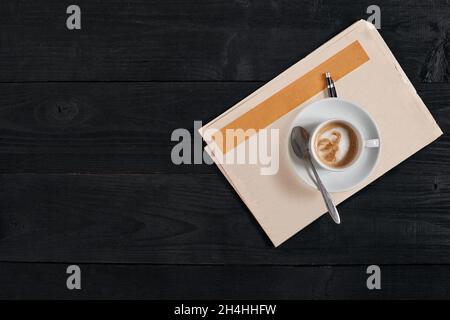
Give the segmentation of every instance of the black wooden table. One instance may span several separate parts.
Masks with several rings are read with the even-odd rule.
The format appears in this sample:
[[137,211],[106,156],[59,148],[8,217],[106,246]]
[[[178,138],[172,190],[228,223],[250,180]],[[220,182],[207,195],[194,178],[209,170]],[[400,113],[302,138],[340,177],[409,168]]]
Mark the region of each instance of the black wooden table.
[[[377,1],[381,11],[381,33],[444,132],[443,136],[339,206],[345,223],[337,227],[326,215],[275,250],[250,213],[216,167],[204,165],[175,166],[171,161],[171,132],[178,127],[193,130],[194,119],[206,123],[357,20],[367,18],[366,9],[373,1],[262,1],[242,0],[192,1],[180,0],[146,1],[142,0],[76,1],[81,10],[81,30],[67,30],[66,2],[57,0],[35,1],[1,0],[0,11],[0,298],[292,298],[445,298],[450,296],[450,138],[446,132],[450,127],[450,5],[443,1]],[[66,268],[76,263],[82,270],[82,290],[68,290]],[[372,264],[381,266],[382,290],[368,290],[366,268]]]

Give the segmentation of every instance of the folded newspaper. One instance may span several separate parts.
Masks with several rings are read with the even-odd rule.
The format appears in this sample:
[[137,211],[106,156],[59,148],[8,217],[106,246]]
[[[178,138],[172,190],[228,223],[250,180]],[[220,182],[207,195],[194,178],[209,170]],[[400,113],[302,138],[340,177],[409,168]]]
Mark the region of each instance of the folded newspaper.
[[[292,122],[304,106],[327,96],[323,74],[329,71],[333,75],[340,97],[354,102],[363,107],[377,123],[382,144],[379,160],[371,174],[362,184],[350,191],[331,194],[336,204],[340,203],[440,136],[442,132],[375,27],[362,19],[349,27],[294,65],[216,118],[199,130],[207,144],[205,149],[255,217],[274,245],[279,245],[315,220],[327,211],[320,193],[307,185],[295,174],[290,164],[288,139]],[[276,132],[263,154],[252,148],[257,140],[270,132]],[[246,132],[227,137],[228,132]]]

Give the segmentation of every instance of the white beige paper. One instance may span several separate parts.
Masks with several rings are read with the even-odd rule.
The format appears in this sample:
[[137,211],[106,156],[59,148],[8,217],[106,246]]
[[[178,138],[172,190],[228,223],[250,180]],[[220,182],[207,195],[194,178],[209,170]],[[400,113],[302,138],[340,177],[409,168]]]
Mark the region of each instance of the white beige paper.
[[[362,19],[351,26],[224,113],[199,130],[202,135],[209,128],[220,129],[256,106],[356,40],[360,43],[371,59],[336,82],[339,97],[352,101],[360,105],[368,112],[378,125],[381,141],[380,160],[369,178],[357,188],[348,192],[334,193],[332,197],[336,203],[340,203],[440,136],[442,132],[374,26]],[[221,164],[210,154],[224,175],[232,185],[276,247],[325,213],[326,209],[319,192],[312,189],[299,179],[289,162],[288,147],[289,129],[293,120],[303,106],[326,96],[326,91],[322,91],[269,125],[266,129],[279,128],[280,135],[279,144],[280,160],[278,173],[274,175],[261,175],[259,166],[248,164]],[[235,147],[235,153],[245,149],[248,140]],[[344,224],[346,213],[342,213]],[[210,153],[211,149],[207,145],[206,150]]]

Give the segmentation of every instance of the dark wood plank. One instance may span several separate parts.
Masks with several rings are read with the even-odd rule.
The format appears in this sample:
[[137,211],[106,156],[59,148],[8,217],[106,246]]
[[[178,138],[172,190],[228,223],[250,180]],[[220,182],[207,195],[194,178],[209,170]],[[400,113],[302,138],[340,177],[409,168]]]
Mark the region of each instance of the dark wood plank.
[[367,266],[255,266],[251,267],[239,266],[177,266],[127,265],[104,265],[98,264],[80,265],[82,277],[81,282],[82,289],[70,291],[66,287],[66,272],[67,264],[7,263],[0,263],[0,299],[220,299],[419,299],[437,299],[448,298],[450,283],[448,275],[450,269],[449,265],[437,266],[430,265],[424,266],[381,266],[381,290],[368,290],[366,286],[367,275],[366,270]]
[[[263,84],[259,82],[220,83],[212,82],[192,83],[56,83],[0,84],[0,169],[0,173],[154,173],[167,172],[171,173],[190,172],[215,173],[217,168],[206,165],[175,166],[171,161],[170,154],[175,142],[169,141],[175,128],[186,128],[193,134],[193,120],[201,120],[206,123],[252,92]],[[408,161],[414,173],[420,170],[438,175],[449,170],[450,160],[448,153],[450,137],[446,134]],[[446,84],[422,84],[417,86],[418,91],[445,133],[450,130],[450,116],[448,110],[450,98],[450,86]]]
[[430,175],[425,172],[413,175],[401,167],[393,170],[339,206],[344,224],[337,226],[326,215],[278,248],[273,248],[255,221],[220,173],[213,174],[91,175],[5,174],[0,176],[0,261],[63,262],[70,261],[97,262],[191,264],[304,264],[373,263],[382,264],[405,263],[450,263],[450,218],[448,211],[450,204],[450,190],[449,175]]
[[[66,3],[56,0],[21,1],[5,0],[0,3],[1,20],[0,25],[2,44],[0,48],[0,81],[82,81],[217,80],[269,80],[357,20],[368,18],[367,8],[373,1],[281,1],[186,1],[182,0],[125,2],[120,0],[100,1],[79,0],[77,4],[82,8],[82,30],[69,32],[66,27]],[[450,15],[446,1],[435,1],[431,4],[420,0],[397,2],[383,0],[377,2],[381,9],[382,18],[381,33],[408,74],[415,81],[447,81],[448,68],[447,61],[440,59],[449,55],[442,43],[449,28]]]
[[175,142],[171,142],[171,133],[178,128],[187,128],[193,135],[195,119],[206,123],[259,87],[262,83],[51,83],[37,84],[0,84],[0,172],[113,172],[120,173],[205,170],[212,172],[205,166],[178,167],[172,164],[170,154]]

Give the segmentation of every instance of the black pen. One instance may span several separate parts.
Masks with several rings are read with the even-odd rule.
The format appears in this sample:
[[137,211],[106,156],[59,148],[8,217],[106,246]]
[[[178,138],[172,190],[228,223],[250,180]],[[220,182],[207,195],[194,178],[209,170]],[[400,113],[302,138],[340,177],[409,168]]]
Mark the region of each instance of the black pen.
[[337,93],[335,87],[334,82],[331,77],[330,72],[326,72],[325,77],[326,75],[327,86],[330,98],[331,97],[337,97]]

